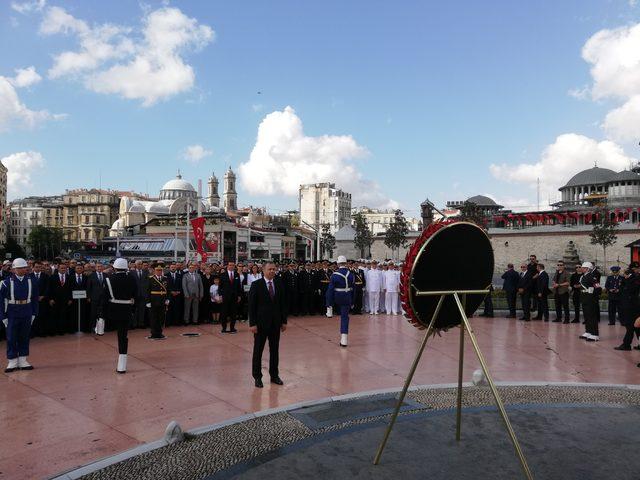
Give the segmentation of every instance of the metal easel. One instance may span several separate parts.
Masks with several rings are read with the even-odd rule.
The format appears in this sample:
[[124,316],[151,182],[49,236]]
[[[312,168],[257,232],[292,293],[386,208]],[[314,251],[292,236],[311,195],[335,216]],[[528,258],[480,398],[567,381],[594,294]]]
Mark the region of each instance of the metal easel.
[[460,442],[461,434],[462,392],[463,366],[464,362],[464,339],[466,330],[470,339],[497,405],[499,411],[525,475],[528,480],[533,480],[533,477],[514,431],[509,420],[503,403],[490,374],[487,365],[465,311],[464,307],[467,294],[488,294],[490,290],[452,290],[450,291],[416,291],[415,296],[436,296],[440,297],[425,334],[409,372],[388,426],[374,459],[374,465],[378,465],[392,429],[396,421],[398,414],[426,345],[428,339],[434,331],[433,327],[442,307],[445,297],[452,295],[456,303],[462,319],[460,326],[460,339],[456,421],[456,440]]

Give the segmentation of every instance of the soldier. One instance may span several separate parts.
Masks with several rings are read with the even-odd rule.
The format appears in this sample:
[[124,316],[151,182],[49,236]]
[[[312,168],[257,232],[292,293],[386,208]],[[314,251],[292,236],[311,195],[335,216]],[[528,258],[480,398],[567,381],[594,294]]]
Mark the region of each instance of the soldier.
[[282,273],[281,278],[284,284],[288,309],[288,314],[298,316],[298,273],[295,263],[290,263],[285,271]]
[[353,313],[358,315],[362,314],[363,303],[363,299],[365,284],[364,272],[360,268],[360,264],[356,263],[353,269],[351,270],[354,276],[354,302]]
[[370,315],[376,315],[379,313],[380,297],[380,293],[382,282],[382,275],[381,270],[378,270],[378,263],[374,259],[371,269],[366,279],[366,283],[369,293],[369,311]]
[[318,271],[317,276],[317,289],[318,295],[316,298],[317,312],[322,312],[322,306],[326,300],[326,296],[327,290],[331,281],[332,271],[329,269],[327,261],[323,261]]
[[304,269],[299,272],[298,279],[298,292],[299,296],[298,311],[300,315],[308,315],[313,314],[314,273],[311,268],[311,264],[307,262]]
[[339,307],[341,316],[340,333],[340,347],[347,347],[348,341],[349,311],[354,303],[354,275],[346,267],[346,258],[343,256],[338,256],[338,270],[331,275],[329,286],[327,287],[326,302],[327,308],[331,307],[335,304]]
[[398,315],[399,311],[399,276],[397,275],[397,271],[394,264],[391,261],[387,270],[383,271],[383,286],[385,293],[385,298],[386,314]]
[[34,368],[28,362],[30,334],[31,327],[38,313],[38,283],[32,277],[27,275],[28,266],[25,260],[21,258],[16,258],[13,263],[13,274],[0,283],[0,317],[7,331],[7,352],[8,364],[4,373],[9,373],[18,369],[23,370],[31,370]]
[[116,372],[120,374],[126,373],[126,369],[128,348],[128,329],[134,313],[134,306],[137,295],[137,283],[132,274],[127,273],[128,264],[125,258],[117,258],[113,264],[115,272],[112,276],[105,278],[105,283],[103,299],[100,318],[104,318],[105,313],[111,325],[115,325],[117,329],[118,341],[118,349],[119,353]]
[[597,290],[600,286],[598,282],[598,278],[595,273],[595,268],[591,262],[583,262],[582,267],[583,274],[580,278],[581,292],[581,303],[585,320],[585,326],[586,332],[579,337],[588,341],[599,341],[599,332],[597,318]]
[[608,311],[609,325],[615,325],[616,317],[618,314],[621,324],[623,324],[620,303],[620,296],[622,276],[619,275],[620,270],[620,266],[612,266],[611,269],[612,275],[608,276],[605,283],[605,289],[608,294]]
[[148,287],[148,294],[146,307],[149,308],[150,328],[150,335],[146,338],[156,340],[164,340],[166,337],[162,330],[165,323],[167,308],[169,304],[168,293],[168,280],[163,276],[164,267],[161,263],[157,263],[154,267],[154,275],[149,278]]

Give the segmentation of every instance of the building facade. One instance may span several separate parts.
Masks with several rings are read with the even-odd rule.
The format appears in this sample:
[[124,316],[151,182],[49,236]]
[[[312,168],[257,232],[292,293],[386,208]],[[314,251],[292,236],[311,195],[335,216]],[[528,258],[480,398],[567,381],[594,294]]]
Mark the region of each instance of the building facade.
[[314,184],[301,185],[299,189],[299,208],[301,221],[314,228],[320,229],[323,224],[329,224],[331,233],[334,234],[342,227],[351,223],[351,194],[342,191],[336,188],[334,183],[318,183]]
[[9,214],[7,207],[7,168],[0,161],[0,244],[3,245],[6,243],[9,220],[8,218]]
[[[10,202],[9,207],[10,215],[9,219],[8,234],[22,247],[28,251],[28,241],[29,235],[34,227],[38,226],[42,226],[54,228],[60,228],[62,225],[58,223],[62,218],[62,196],[42,197],[32,196]],[[54,218],[56,219],[56,225],[48,225],[47,218],[47,210],[51,216],[52,205],[56,205]]]
[[[390,209],[382,210],[363,207],[361,208],[353,209],[351,213],[361,213],[373,235],[386,232],[395,219],[395,210]],[[410,231],[416,231],[420,229],[421,222],[418,218],[405,218]]]
[[78,189],[76,190],[67,190],[63,197],[63,210],[62,217],[63,239],[69,242],[97,243],[107,236],[110,228],[117,217],[120,198],[123,193],[109,190],[93,189]]

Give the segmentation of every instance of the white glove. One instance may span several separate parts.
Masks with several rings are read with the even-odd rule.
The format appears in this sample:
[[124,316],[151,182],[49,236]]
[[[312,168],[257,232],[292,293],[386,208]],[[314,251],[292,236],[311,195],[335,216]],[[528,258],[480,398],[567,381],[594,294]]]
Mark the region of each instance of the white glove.
[[5,328],[8,328],[8,319],[6,318],[2,320],[3,324],[4,324]]
[[31,320],[31,325],[33,324],[36,317],[35,315],[32,315]]
[[146,306],[147,308],[151,308],[151,303],[147,303]]
[[170,301],[169,300],[165,300],[165,304],[167,307],[170,303]]

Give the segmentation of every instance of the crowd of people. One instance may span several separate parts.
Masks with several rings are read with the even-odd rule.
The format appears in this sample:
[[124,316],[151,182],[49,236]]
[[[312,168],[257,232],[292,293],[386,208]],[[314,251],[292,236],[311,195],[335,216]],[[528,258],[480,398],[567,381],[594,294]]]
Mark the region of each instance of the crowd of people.
[[[618,322],[625,327],[626,332],[621,344],[614,349],[628,351],[633,349],[640,350],[640,344],[632,347],[633,336],[640,339],[640,264],[634,261],[623,272],[619,266],[612,266],[609,274],[602,283],[603,276],[597,267],[588,261],[576,266],[573,272],[568,271],[563,260],[557,261],[555,270],[551,275],[547,273],[545,265],[537,260],[536,255],[531,255],[528,261],[520,264],[519,273],[511,263],[501,277],[509,311],[507,318],[516,318],[516,304],[519,296],[523,316],[518,318],[523,321],[538,320],[565,324],[581,322],[581,313],[586,331],[579,337],[590,342],[599,341],[600,299],[606,293],[608,308],[608,325],[614,325]],[[555,317],[550,321],[549,297],[554,298],[555,310]],[[485,302],[484,316],[493,316],[492,304]],[[532,318],[532,312],[536,312],[536,316]]]

